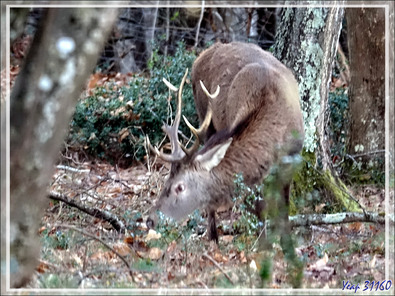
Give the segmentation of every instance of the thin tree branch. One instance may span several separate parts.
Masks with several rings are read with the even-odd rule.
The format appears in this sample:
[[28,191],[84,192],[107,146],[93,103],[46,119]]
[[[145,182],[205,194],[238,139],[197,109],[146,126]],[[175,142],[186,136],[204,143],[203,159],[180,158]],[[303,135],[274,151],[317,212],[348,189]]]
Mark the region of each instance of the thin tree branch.
[[197,47],[198,43],[199,34],[202,20],[203,20],[205,5],[205,0],[202,0],[200,17],[198,23],[196,34],[194,47]]
[[[166,7],[166,34],[165,43],[164,56],[167,57],[168,51],[168,47],[170,31],[169,27],[170,25],[170,10],[169,6]],[[167,5],[171,2],[167,1]]]
[[[308,214],[289,216],[289,221],[292,227],[324,225],[337,224],[358,222],[365,223],[374,223],[384,225],[385,223],[385,217],[386,213],[382,212],[378,213],[365,211],[367,212],[346,212],[331,214]],[[264,224],[265,229],[269,228],[272,220],[266,220]],[[394,214],[387,214],[391,222],[395,222],[395,218]],[[234,232],[224,231],[224,234],[234,234]],[[231,225],[233,224],[229,221],[225,223],[223,220],[223,224]],[[264,231],[263,229],[256,241],[258,241]],[[231,226],[223,228],[231,230]]]

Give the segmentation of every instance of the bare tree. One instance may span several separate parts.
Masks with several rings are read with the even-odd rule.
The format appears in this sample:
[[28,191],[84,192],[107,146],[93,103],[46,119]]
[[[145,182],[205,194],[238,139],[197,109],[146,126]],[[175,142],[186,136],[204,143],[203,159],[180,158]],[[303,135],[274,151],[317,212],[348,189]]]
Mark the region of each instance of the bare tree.
[[47,10],[36,33],[26,60],[14,86],[10,101],[10,249],[10,258],[12,274],[10,281],[10,287],[22,287],[28,282],[36,265],[40,247],[37,231],[47,200],[47,190],[54,168],[54,163],[67,130],[66,126],[74,110],[74,105],[95,65],[100,52],[117,15],[117,9],[93,8],[52,8]]

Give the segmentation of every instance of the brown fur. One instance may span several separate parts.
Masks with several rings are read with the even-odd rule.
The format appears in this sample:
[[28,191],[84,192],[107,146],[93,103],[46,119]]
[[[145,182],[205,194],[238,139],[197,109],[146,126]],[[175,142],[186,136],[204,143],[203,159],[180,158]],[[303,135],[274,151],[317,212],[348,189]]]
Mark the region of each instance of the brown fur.
[[[247,185],[254,185],[266,176],[271,165],[278,159],[279,155],[290,155],[301,152],[304,137],[303,122],[299,101],[298,86],[292,72],[269,53],[252,44],[234,42],[229,44],[217,43],[202,53],[196,60],[193,66],[191,76],[195,103],[200,122],[204,119],[208,104],[208,99],[198,83],[201,79],[211,93],[219,85],[221,89],[219,96],[212,101],[213,112],[212,121],[206,137],[205,146],[192,157],[173,164],[171,174],[154,210],[158,209],[170,216],[177,218],[185,214],[184,208],[206,208],[209,216],[209,230],[211,239],[218,239],[215,227],[215,212],[218,207],[231,204],[231,199],[234,187],[233,180],[235,173],[243,173],[244,180]],[[204,171],[195,160],[217,145],[226,142],[231,136],[233,140],[222,161],[208,172]],[[189,194],[184,196],[176,194],[173,188],[176,184],[186,184]],[[289,184],[292,180],[287,180],[285,188],[289,191]],[[284,198],[290,196],[287,191]],[[294,138],[295,131],[299,136]]]

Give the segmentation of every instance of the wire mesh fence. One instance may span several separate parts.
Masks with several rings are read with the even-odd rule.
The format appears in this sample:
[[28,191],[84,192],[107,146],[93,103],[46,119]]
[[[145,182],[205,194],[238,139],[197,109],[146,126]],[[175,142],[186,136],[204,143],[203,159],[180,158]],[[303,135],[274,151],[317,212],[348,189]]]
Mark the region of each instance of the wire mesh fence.
[[[160,54],[173,55],[179,41],[183,41],[188,49],[195,48],[202,49],[214,42],[219,41],[224,43],[235,41],[253,42],[267,50],[274,42],[277,20],[282,8],[248,7],[201,7],[164,7],[160,1],[156,6],[148,7],[128,7],[120,8],[118,19],[110,37],[98,61],[97,68],[106,73],[113,72],[127,73],[144,71],[154,49]],[[28,13],[24,27],[15,29],[11,39],[11,53],[13,61],[23,58],[33,35],[45,10],[44,8],[31,8]]]

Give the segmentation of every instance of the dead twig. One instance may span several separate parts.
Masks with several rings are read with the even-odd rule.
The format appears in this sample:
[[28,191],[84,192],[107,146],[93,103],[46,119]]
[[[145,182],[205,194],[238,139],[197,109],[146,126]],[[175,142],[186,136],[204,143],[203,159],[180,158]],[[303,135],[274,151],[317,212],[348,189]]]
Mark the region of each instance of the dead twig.
[[206,290],[209,290],[209,288],[203,281],[200,280],[196,282],[203,286]]
[[47,261],[40,259],[39,260],[40,264],[42,264],[46,266],[48,266],[48,268],[52,268],[50,269],[57,271],[59,270],[59,267]]
[[103,240],[100,238],[94,235],[83,230],[70,225],[55,225],[55,227],[59,227],[73,230],[78,232],[84,235],[94,239],[100,242],[101,243],[116,255],[122,260],[127,267],[131,276],[133,281],[134,281],[133,275],[132,273],[133,271],[136,272],[136,270],[132,268],[125,258],[118,252]]
[[203,257],[205,257],[211,261],[224,275],[231,283],[233,286],[234,284],[233,280],[229,277],[229,276],[217,262],[209,255],[208,254],[206,251],[202,256]]

